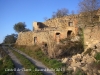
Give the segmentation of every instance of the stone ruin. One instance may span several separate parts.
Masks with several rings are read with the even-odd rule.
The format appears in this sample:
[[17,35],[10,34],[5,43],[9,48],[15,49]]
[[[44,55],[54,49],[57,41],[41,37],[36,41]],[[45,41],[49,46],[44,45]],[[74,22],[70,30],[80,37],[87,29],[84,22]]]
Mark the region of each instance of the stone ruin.
[[16,42],[17,45],[29,45],[40,44],[44,42],[46,42],[47,44],[48,40],[52,39],[49,37],[51,36],[56,43],[59,43],[59,40],[62,39],[66,38],[72,35],[75,35],[73,36],[77,35],[77,33],[78,27],[76,26],[77,22],[75,18],[70,19],[72,18],[69,17],[68,16],[61,18],[57,18],[49,20],[43,23],[41,22],[33,22],[33,31],[25,32],[20,32],[18,36],[18,38]]

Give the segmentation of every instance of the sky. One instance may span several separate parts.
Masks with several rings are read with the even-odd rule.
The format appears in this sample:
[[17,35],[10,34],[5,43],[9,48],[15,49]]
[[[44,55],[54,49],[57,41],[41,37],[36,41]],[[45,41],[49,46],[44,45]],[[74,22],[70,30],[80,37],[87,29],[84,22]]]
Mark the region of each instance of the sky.
[[17,34],[13,28],[16,23],[21,22],[25,22],[26,26],[27,29],[28,27],[31,31],[33,28],[32,23],[35,21],[40,22],[44,22],[44,18],[47,17],[47,18],[51,18],[52,14],[58,10],[56,9],[60,9],[65,8],[69,10],[69,14],[72,11],[74,11],[76,14],[78,9],[78,4],[80,0],[0,0],[0,43],[2,43],[5,37],[5,36],[10,35],[14,33]]

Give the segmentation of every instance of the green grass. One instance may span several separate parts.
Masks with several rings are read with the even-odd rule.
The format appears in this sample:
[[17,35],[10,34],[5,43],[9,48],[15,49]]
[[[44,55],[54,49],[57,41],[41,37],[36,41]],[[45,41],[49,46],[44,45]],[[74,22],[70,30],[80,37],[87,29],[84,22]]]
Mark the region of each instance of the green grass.
[[[40,48],[36,46],[33,46],[31,50],[29,49],[31,48],[20,47],[19,49],[27,54],[33,58],[38,60],[42,62],[44,64],[49,68],[54,68],[52,69],[56,70],[60,68],[61,69],[62,68],[64,64],[63,64],[55,59],[51,59],[47,57],[49,56],[44,55]],[[63,75],[63,71],[55,71],[56,73],[56,75]],[[32,49],[33,49],[33,50],[32,51]]]
[[83,71],[78,70],[75,75],[88,75],[82,72]]
[[35,69],[37,69],[29,60],[22,55],[17,52],[13,50],[12,52],[13,52],[22,64],[23,65],[25,69],[31,69],[31,71],[25,71],[27,75],[43,75],[43,73],[39,71],[35,71]]
[[4,56],[2,60],[0,60],[0,75],[15,75],[14,72],[15,71],[5,71],[8,69],[14,69],[14,65],[11,59],[7,54],[5,57]]
[[100,52],[98,52],[95,56],[95,58],[96,60],[100,60]]

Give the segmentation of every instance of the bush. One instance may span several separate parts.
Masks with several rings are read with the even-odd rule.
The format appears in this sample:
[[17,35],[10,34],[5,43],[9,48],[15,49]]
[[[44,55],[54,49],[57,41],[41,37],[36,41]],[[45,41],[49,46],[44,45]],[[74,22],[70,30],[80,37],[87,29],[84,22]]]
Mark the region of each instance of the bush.
[[100,70],[100,61],[97,61],[93,64],[96,69]]
[[80,70],[78,70],[75,75],[87,75],[84,73]]
[[6,56],[1,60],[0,61],[0,74],[3,75],[14,75],[14,71],[5,71],[5,69],[14,69],[14,65],[12,61],[8,55]]
[[100,52],[98,52],[95,56],[95,58],[96,60],[100,60]]
[[0,51],[1,51],[3,56],[1,60],[0,61],[0,75],[15,75],[14,71],[4,71],[7,69],[14,69],[14,65],[11,59],[6,53],[6,51],[5,53],[1,46],[0,45]]
[[87,54],[91,55],[91,51],[94,50],[90,48],[88,49],[87,50],[84,54],[86,55]]

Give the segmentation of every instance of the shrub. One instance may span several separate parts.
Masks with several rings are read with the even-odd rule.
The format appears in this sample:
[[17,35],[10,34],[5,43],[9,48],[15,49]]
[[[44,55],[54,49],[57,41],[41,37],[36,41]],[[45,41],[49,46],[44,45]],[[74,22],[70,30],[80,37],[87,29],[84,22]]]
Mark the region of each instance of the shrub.
[[14,75],[14,71],[5,71],[5,69],[13,69],[14,67],[14,65],[12,61],[8,55],[7,55],[1,60],[0,61],[0,74],[3,75]]
[[3,56],[1,60],[0,61],[0,75],[15,75],[14,71],[5,71],[5,69],[14,69],[14,65],[11,59],[2,48],[0,45],[0,51],[2,51]]
[[98,52],[95,56],[95,58],[96,60],[100,60],[100,52]]
[[88,50],[84,53],[85,55],[88,54],[90,55],[92,50],[94,49],[88,48],[90,49],[86,49]]
[[80,70],[78,70],[75,75],[87,75],[84,73]]

